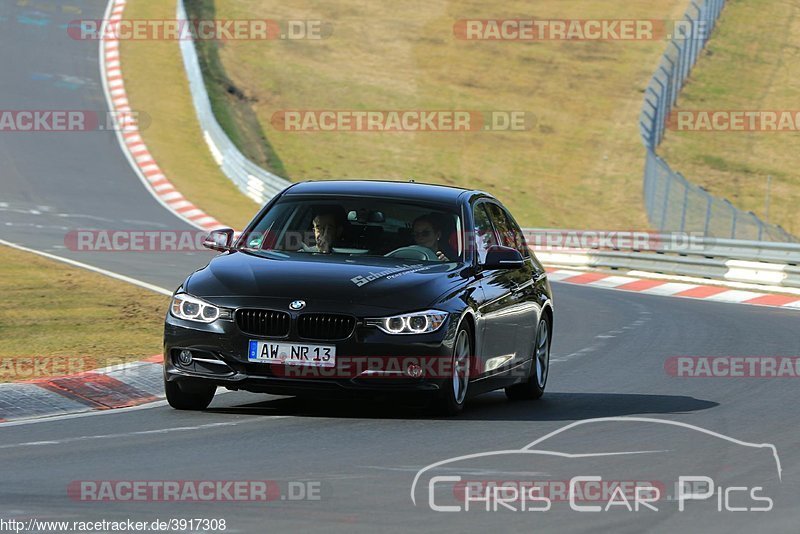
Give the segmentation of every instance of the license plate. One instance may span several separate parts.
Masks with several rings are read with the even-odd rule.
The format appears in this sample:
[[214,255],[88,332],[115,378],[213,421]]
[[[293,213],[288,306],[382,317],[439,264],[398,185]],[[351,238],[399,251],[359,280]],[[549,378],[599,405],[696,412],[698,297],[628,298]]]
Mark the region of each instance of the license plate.
[[249,343],[248,358],[250,362],[260,363],[294,365],[302,365],[320,367],[333,367],[335,363],[336,346],[318,345],[252,340]]

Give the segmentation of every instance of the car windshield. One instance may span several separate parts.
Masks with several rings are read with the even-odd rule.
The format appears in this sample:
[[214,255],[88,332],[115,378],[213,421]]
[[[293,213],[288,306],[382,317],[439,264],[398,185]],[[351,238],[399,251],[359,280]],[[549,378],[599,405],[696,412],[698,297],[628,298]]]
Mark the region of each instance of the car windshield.
[[345,255],[349,257],[384,257],[433,262],[447,262],[462,261],[464,248],[461,217],[454,209],[405,200],[357,197],[313,198],[290,198],[282,200],[270,208],[238,242],[238,247],[250,251],[276,251],[302,254],[311,257],[334,255]]

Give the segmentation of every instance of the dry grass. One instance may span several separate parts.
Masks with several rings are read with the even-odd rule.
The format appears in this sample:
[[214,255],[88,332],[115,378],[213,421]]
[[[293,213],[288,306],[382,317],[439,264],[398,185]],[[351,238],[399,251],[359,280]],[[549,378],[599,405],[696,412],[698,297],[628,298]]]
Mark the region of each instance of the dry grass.
[[[642,150],[636,124],[644,88],[665,42],[473,42],[453,38],[453,22],[466,18],[668,18],[677,16],[686,7],[683,1],[663,2],[656,6],[649,2],[607,1],[597,3],[557,0],[537,2],[533,11],[529,2],[464,2],[405,0],[390,3],[322,1],[230,0],[216,3],[218,18],[318,19],[332,24],[333,36],[321,41],[227,42],[220,53],[228,75],[254,104],[254,110],[289,175],[295,180],[344,177],[407,178],[488,189],[500,197],[525,225],[588,227],[645,227],[641,196]],[[508,133],[298,133],[277,131],[269,122],[274,112],[284,109],[439,109],[526,110],[535,114],[538,122],[532,131]]]
[[[664,41],[612,42],[480,42],[455,40],[452,23],[463,18],[528,18],[679,19],[687,5],[684,0],[659,2],[613,0],[591,3],[574,0],[546,0],[533,4],[521,0],[505,2],[399,0],[395,2],[300,0],[289,3],[272,0],[229,0],[216,2],[217,18],[319,19],[332,25],[333,35],[321,41],[228,41],[219,51],[226,74],[249,102],[278,157],[292,180],[362,177],[417,180],[484,188],[501,197],[524,225],[636,228],[646,227],[641,194],[643,156],[637,125],[643,90],[666,45]],[[227,215],[240,216],[243,208],[227,210],[229,185],[214,167],[194,124],[176,43],[123,43],[122,58],[133,105],[152,113],[156,119],[144,137],[169,176],[178,185],[198,183],[199,187],[183,191],[195,202],[228,223]],[[509,133],[298,133],[277,131],[269,122],[274,112],[285,109],[436,109],[525,110],[537,115],[535,129]],[[129,4],[126,18],[172,17],[170,6],[142,2]],[[208,188],[221,190],[225,200],[215,198]]]
[[[800,80],[796,75],[800,67],[800,6],[789,0],[754,0],[729,2],[714,36],[709,44],[679,102],[681,110],[799,110]],[[800,174],[796,173],[800,153],[800,138],[796,132],[712,132],[668,132],[661,150],[673,168],[719,196],[726,197],[736,206],[765,218],[765,200],[767,177],[772,176],[771,203],[768,219],[796,235],[800,234]]]
[[169,298],[103,276],[5,247],[0,247],[3,261],[0,265],[0,292],[4,297],[4,304],[0,310],[0,382],[81,371],[128,361],[133,361],[161,353],[163,324]]

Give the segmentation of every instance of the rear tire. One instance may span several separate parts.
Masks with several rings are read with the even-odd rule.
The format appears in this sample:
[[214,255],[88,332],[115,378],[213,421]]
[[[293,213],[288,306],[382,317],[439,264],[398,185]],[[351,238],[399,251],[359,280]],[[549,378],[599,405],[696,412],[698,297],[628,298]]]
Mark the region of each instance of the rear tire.
[[180,410],[200,411],[206,409],[213,400],[217,386],[197,383],[183,382],[169,382],[164,379],[164,386],[167,400],[170,406],[175,409]]
[[437,401],[437,411],[443,415],[453,416],[462,412],[466,401],[470,375],[472,351],[472,330],[468,322],[462,322],[456,334],[455,338],[452,361],[452,374],[451,379],[445,382],[441,394]]
[[508,399],[513,401],[524,400],[532,400],[539,399],[544,393],[549,372],[551,336],[550,335],[550,326],[548,320],[543,317],[540,321],[538,327],[534,347],[534,352],[531,367],[530,375],[526,381],[506,388],[505,392]]

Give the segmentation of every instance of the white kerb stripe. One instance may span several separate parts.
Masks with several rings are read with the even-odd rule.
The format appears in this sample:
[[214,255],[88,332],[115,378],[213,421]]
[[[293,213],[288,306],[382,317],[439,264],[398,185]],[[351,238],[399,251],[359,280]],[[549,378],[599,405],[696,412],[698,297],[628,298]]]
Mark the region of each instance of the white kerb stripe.
[[620,286],[629,283],[637,281],[638,279],[629,277],[621,276],[609,276],[609,277],[591,282],[587,285],[602,287],[612,288]]
[[184,207],[191,206],[193,206],[192,203],[186,200],[177,200],[179,201],[174,201],[169,203],[170,208],[174,210],[178,210]]
[[174,192],[170,192],[160,195],[163,200],[166,201],[176,200],[184,198],[182,194],[181,193],[177,191],[172,191]]
[[560,270],[556,270],[558,271],[547,273],[548,279],[552,281],[559,281],[586,273],[580,271]]
[[763,295],[759,293],[737,290],[731,290],[706,297],[706,300],[725,302],[740,303]]
[[685,291],[696,288],[696,285],[681,283],[664,283],[664,284],[646,289],[641,291],[642,293],[667,296],[676,294]]

